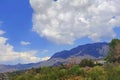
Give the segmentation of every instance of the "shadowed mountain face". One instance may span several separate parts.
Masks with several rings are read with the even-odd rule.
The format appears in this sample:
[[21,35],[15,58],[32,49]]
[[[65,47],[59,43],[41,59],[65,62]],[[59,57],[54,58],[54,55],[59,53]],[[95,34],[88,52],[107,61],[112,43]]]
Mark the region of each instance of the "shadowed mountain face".
[[92,44],[88,44],[79,46],[67,51],[67,50],[62,51],[54,54],[51,58],[51,59],[54,58],[59,58],[66,59],[73,56],[75,57],[88,55],[96,58],[103,57],[106,55],[109,49],[109,44],[107,43],[94,43]]
[[37,63],[25,64],[9,65],[0,65],[0,72],[7,72],[19,70],[23,70],[28,69],[34,67],[36,68],[42,66],[51,66],[58,65],[62,63],[66,63],[70,61],[72,58],[72,60],[75,59],[78,64],[82,59],[86,58],[89,59],[91,59],[104,58],[108,52],[109,48],[109,44],[107,43],[95,43],[91,44],[81,45],[70,50],[66,50],[59,52],[55,53],[49,60]]

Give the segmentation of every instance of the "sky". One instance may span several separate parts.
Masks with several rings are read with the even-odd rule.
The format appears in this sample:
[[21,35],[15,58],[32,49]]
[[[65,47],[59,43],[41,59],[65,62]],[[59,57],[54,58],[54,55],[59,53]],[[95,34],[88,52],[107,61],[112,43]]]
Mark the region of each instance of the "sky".
[[120,38],[120,4],[119,6],[120,2],[119,0],[0,0],[0,64],[14,64],[23,63],[21,64],[33,63],[49,59],[53,54],[62,50],[68,50],[79,45],[80,45],[97,42],[109,42],[114,38]]

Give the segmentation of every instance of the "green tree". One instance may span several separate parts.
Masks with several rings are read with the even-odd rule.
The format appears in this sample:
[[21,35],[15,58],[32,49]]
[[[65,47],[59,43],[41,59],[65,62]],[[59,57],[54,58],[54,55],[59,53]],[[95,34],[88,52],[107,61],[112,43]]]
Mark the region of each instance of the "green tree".
[[109,50],[110,49],[106,58],[107,61],[110,62],[114,62],[112,63],[117,62],[119,62],[120,64],[120,40],[118,39],[114,39],[110,42],[109,46],[110,46]]
[[89,59],[91,60],[85,59],[84,59],[80,62],[80,66],[83,67],[87,67],[85,66],[92,67],[95,65],[93,60]]

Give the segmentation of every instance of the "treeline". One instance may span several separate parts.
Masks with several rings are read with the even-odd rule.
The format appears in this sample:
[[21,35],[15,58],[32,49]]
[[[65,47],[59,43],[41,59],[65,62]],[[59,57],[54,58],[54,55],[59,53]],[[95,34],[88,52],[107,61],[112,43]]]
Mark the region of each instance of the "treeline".
[[110,44],[110,49],[108,55],[107,54],[105,61],[106,59],[106,63],[102,65],[103,64],[94,63],[96,62],[92,60],[88,60],[86,59],[82,60],[80,64],[74,65],[76,64],[72,65],[64,65],[60,64],[62,65],[55,67],[44,67],[35,69],[35,68],[30,69],[26,71],[16,72],[9,74],[11,80],[120,80],[120,40],[118,39],[113,39]]

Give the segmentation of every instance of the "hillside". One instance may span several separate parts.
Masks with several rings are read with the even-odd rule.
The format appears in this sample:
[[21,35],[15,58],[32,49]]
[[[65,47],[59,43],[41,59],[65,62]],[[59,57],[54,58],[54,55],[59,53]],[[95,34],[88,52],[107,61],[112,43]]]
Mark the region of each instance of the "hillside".
[[[106,63],[103,64],[95,63],[96,60],[88,59],[84,59],[78,64],[67,65],[70,63],[66,64],[62,64],[58,66],[41,67],[34,69],[36,68],[32,68],[28,70],[23,71],[19,71],[11,73],[6,73],[7,77],[9,77],[10,80],[120,80],[120,64],[119,59],[120,53],[120,49],[119,44],[120,46],[120,40],[116,39],[115,39],[111,41],[110,45],[110,49],[108,53],[105,57],[106,59]],[[4,74],[3,74],[1,75],[6,75]],[[119,57],[116,57],[117,56]]]
[[66,63],[70,62],[70,60],[74,58],[76,63],[80,63],[81,60],[85,58],[89,59],[93,59],[104,58],[108,52],[109,48],[109,44],[104,42],[103,43],[101,42],[102,43],[97,43],[89,44],[81,45],[70,50],[66,50],[55,53],[49,60],[37,63],[25,64],[9,65],[0,65],[0,72],[7,72],[11,71],[10,72],[18,70],[22,70],[29,69],[33,67],[36,68],[42,66],[54,66],[58,65],[62,63]]
[[69,50],[65,50],[60,52],[55,53],[49,60],[43,63],[41,63],[41,66],[49,65],[48,66],[61,64],[62,63],[66,63],[70,62],[70,60],[74,58],[75,63],[80,63],[81,60],[86,58],[87,59],[95,59],[104,58],[107,54],[109,50],[109,44],[104,42],[98,42],[100,43],[96,43],[81,45],[79,46]]

